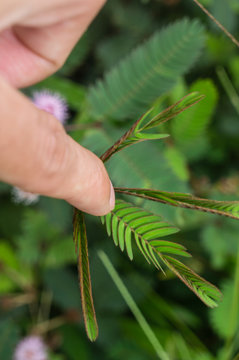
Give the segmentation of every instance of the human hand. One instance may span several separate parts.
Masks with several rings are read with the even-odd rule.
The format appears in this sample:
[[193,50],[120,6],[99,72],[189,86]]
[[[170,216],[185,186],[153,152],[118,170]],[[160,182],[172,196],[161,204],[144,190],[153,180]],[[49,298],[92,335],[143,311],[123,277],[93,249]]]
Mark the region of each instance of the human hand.
[[92,153],[78,144],[66,134],[61,124],[51,115],[37,108],[15,88],[27,86],[37,82],[53,73],[61,67],[73,47],[97,13],[105,1],[103,0],[3,0],[0,3],[0,127],[0,180],[10,183],[26,191],[64,199],[77,208],[94,215],[102,215],[107,213],[114,207],[114,192],[103,163]]

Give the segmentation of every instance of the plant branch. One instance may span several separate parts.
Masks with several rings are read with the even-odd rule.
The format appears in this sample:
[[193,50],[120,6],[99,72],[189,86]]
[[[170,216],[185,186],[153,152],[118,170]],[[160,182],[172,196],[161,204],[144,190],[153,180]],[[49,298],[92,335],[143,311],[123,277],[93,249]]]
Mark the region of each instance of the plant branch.
[[191,0],[194,1],[196,5],[200,7],[203,12],[221,29],[230,40],[238,47],[239,47],[239,41],[223,26],[208,10],[197,0]]
[[[152,140],[152,137],[147,137],[147,133],[143,134],[143,130],[147,130],[156,127],[180,114],[180,113],[194,105],[200,101],[206,96],[200,95],[196,92],[187,95],[174,104],[170,106],[161,112],[155,115],[152,114],[152,119],[151,117],[148,121],[146,116],[150,117],[151,113],[153,113],[154,108],[152,108],[147,112],[141,116],[123,136],[118,140],[100,157],[103,162],[105,162],[110,159],[112,155],[121,150],[129,146],[141,141],[148,140]],[[140,135],[144,135],[140,138],[134,138]],[[162,134],[162,137],[165,137],[169,135]],[[146,122],[145,126],[141,123]],[[142,126],[140,129],[139,126],[142,124]],[[127,144],[126,140],[130,141]],[[152,136],[155,134],[149,134]]]

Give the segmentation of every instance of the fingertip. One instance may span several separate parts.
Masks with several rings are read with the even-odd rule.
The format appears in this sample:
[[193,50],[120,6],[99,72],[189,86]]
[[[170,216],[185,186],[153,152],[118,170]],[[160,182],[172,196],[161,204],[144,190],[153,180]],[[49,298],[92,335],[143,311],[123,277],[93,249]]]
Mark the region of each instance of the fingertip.
[[115,193],[112,183],[111,183],[110,198],[110,203],[109,201],[110,207],[110,211],[112,211],[114,209],[115,205]]

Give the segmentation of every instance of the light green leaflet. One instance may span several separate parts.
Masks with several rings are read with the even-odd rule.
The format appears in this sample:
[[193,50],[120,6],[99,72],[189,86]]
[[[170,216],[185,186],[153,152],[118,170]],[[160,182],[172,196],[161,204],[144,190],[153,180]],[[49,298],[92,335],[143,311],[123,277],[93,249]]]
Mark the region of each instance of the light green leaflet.
[[123,252],[125,248],[130,259],[133,260],[132,239],[142,254],[148,262],[153,264],[158,269],[163,270],[160,263],[163,263],[179,277],[204,303],[210,307],[217,307],[217,301],[221,299],[221,294],[218,289],[195,273],[189,268],[178,260],[171,256],[180,256],[189,257],[190,255],[183,245],[160,239],[178,232],[178,229],[162,219],[162,217],[128,203],[122,200],[116,200],[116,204],[115,208],[112,212],[101,218],[102,223],[106,225],[108,235],[112,237],[116,246],[119,246]]

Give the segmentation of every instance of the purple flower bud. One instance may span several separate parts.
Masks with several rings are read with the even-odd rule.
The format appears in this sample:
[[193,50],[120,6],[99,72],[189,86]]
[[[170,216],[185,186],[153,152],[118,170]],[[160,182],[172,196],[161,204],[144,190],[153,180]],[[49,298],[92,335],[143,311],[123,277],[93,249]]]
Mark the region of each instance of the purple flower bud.
[[13,360],[46,360],[48,359],[46,346],[41,338],[37,336],[29,336],[20,341],[15,350]]
[[64,98],[59,94],[51,92],[48,90],[41,90],[43,91],[38,91],[34,93],[33,94],[32,100],[36,107],[42,110],[44,110],[50,113],[54,116],[63,124],[64,124],[68,116],[68,107],[66,102]]

